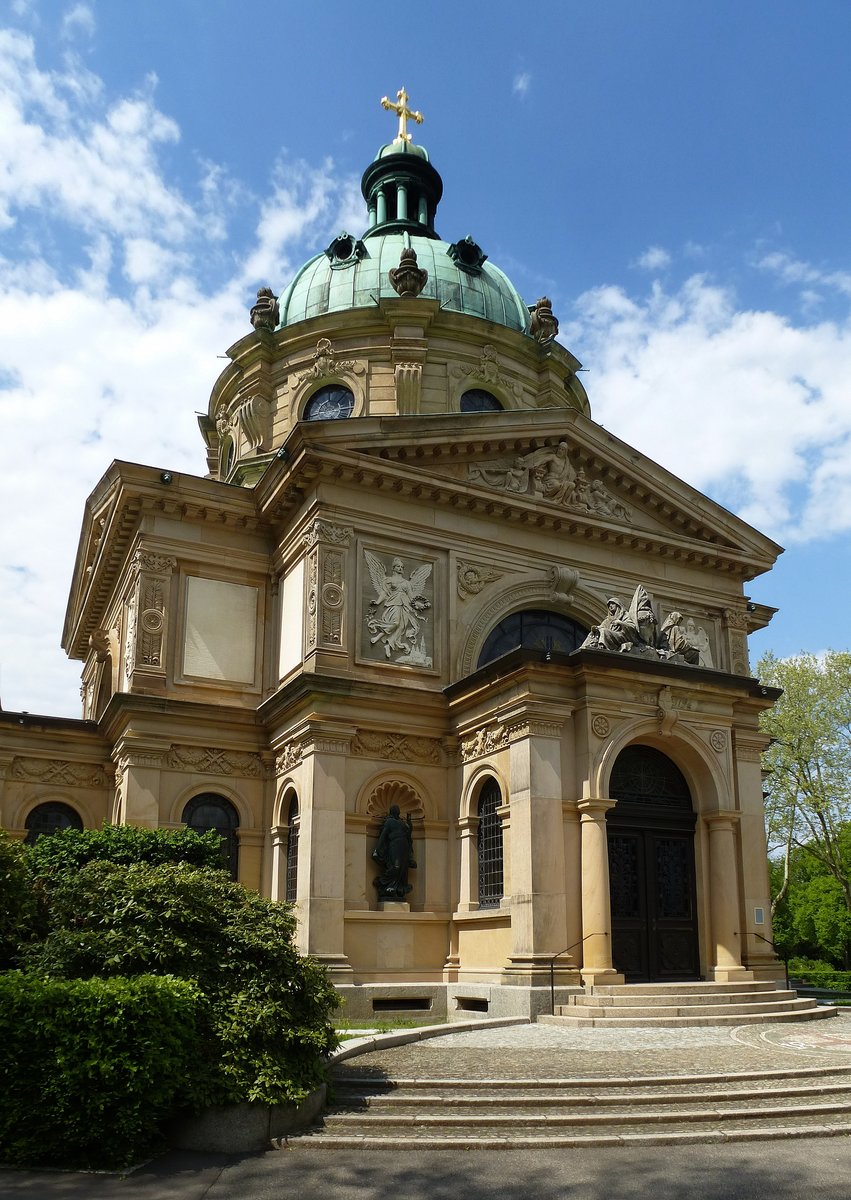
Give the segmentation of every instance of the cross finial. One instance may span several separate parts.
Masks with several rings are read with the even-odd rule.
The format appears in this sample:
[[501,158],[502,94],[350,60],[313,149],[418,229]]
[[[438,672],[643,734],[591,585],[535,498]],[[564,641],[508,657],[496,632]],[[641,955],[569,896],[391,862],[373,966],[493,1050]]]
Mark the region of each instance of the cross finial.
[[408,142],[412,141],[412,135],[407,132],[407,119],[412,119],[418,124],[422,124],[424,117],[420,112],[410,110],[407,106],[409,96],[403,86],[397,93],[398,103],[394,103],[386,96],[381,100],[381,104],[385,109],[394,111],[399,116],[399,130],[395,140]]

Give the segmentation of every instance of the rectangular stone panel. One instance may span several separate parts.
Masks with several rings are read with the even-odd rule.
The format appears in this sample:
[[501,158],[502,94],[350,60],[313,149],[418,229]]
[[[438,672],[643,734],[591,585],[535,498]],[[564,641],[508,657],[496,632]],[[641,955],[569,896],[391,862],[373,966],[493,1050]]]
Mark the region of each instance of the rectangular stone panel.
[[304,578],[304,560],[300,560],[285,576],[282,583],[280,609],[281,615],[279,661],[279,679],[301,663],[303,652]]
[[209,679],[253,684],[255,677],[258,591],[256,587],[190,576],[187,580],[186,620],[183,665],[184,674]]

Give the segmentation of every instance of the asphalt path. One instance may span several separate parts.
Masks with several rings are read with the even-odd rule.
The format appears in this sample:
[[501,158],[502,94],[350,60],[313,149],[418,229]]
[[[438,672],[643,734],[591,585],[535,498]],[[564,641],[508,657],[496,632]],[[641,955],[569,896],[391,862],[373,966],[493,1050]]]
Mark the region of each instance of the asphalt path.
[[172,1152],[126,1176],[3,1170],[0,1174],[0,1200],[391,1200],[649,1200],[851,1200],[851,1134],[842,1137],[717,1145],[622,1147],[592,1149],[468,1151],[423,1151],[401,1145],[393,1150],[309,1150],[297,1147],[239,1158]]

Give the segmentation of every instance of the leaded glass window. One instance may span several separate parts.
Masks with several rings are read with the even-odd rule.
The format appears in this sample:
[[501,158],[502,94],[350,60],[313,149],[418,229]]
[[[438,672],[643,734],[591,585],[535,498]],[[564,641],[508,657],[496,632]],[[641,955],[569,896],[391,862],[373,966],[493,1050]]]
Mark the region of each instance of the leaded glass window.
[[27,833],[25,840],[26,844],[34,844],[38,837],[42,835],[50,836],[59,830],[69,828],[83,830],[83,823],[81,817],[72,807],[62,802],[55,801],[38,804],[28,815],[25,821],[25,826]]
[[499,787],[495,780],[490,780],[484,784],[480,795],[478,809],[479,822],[477,839],[478,859],[478,895],[480,908],[498,907],[503,896],[503,845],[501,821],[497,811],[501,803],[501,795]]
[[621,804],[636,805],[654,805],[692,811],[692,801],[687,781],[675,763],[666,755],[655,748],[641,745],[633,745],[625,748],[619,755],[613,768],[609,788],[609,795]]
[[238,837],[239,818],[236,808],[226,797],[213,793],[204,793],[193,798],[186,806],[183,813],[183,823],[200,834],[213,829],[220,835],[222,845],[223,866],[228,870],[235,881],[238,877],[239,842]]
[[299,828],[299,809],[297,797],[293,796],[289,805],[288,822],[288,831],[286,857],[285,900],[289,903],[294,903],[297,898]]
[[321,388],[310,397],[304,409],[303,417],[305,421],[348,419],[353,412],[355,400],[354,395],[350,389],[338,384],[332,384]]
[[524,648],[567,654],[577,649],[587,636],[587,629],[562,614],[545,610],[531,609],[514,613],[500,621],[488,636],[480,653],[477,666],[481,667],[514,650]]
[[503,407],[500,401],[491,393],[483,389],[470,389],[462,395],[460,401],[460,412],[484,412],[501,411]]

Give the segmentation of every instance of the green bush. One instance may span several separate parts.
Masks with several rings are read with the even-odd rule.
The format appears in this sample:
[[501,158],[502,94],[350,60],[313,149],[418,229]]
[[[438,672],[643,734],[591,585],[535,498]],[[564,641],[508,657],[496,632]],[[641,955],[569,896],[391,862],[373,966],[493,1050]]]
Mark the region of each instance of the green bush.
[[819,960],[815,960],[804,958],[792,958],[789,963],[789,975],[796,981],[810,986],[829,990],[846,991],[851,990],[851,971],[843,971],[835,969],[830,963]]
[[194,981],[209,1000],[207,1043],[212,1068],[200,1063],[187,1098],[194,1106],[241,1101],[298,1102],[324,1078],[321,1057],[337,1044],[329,1018],[338,1001],[322,967],[300,955],[293,944],[294,919],[289,908],[265,899],[229,880],[223,873],[198,870],[183,863],[158,865],[90,862],[74,873],[60,875],[51,888],[48,936],[28,948],[22,960],[26,969],[56,979],[167,974]]
[[0,830],[0,971],[15,963],[20,945],[32,937],[36,928],[37,905],[25,864],[26,850],[22,843],[12,838],[4,831]]
[[185,1082],[201,1052],[206,1004],[194,983],[170,978],[99,979],[54,981],[9,971],[0,976],[0,1077],[5,1081],[0,1093],[0,1144],[4,1161],[15,1165],[124,1166],[148,1152],[157,1141],[157,1122],[183,1100]]
[[49,837],[40,837],[27,851],[27,864],[34,881],[47,886],[63,875],[72,874],[92,861],[105,861],[127,866],[137,863],[156,865],[182,862],[201,868],[224,869],[222,843],[218,834],[211,830],[202,835],[190,829],[168,830],[155,830],[123,825],[107,825],[99,830],[62,829]]

